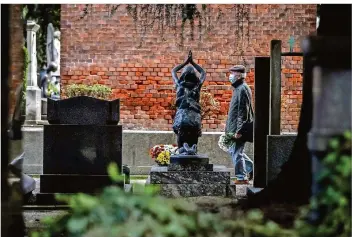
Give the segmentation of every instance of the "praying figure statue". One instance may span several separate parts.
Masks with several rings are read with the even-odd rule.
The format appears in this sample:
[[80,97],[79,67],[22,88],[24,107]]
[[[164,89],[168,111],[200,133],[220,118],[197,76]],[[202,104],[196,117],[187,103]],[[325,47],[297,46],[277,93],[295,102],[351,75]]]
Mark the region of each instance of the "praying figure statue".
[[55,31],[52,23],[50,23],[47,28],[47,41],[46,45],[47,65],[43,67],[43,69],[40,74],[40,83],[42,91],[42,97],[45,98],[60,99],[60,35],[60,31]]
[[[177,136],[177,142],[179,150],[179,154],[194,155],[197,153],[197,147],[198,139],[201,135],[201,108],[199,103],[201,88],[206,78],[206,72],[197,64],[193,60],[191,51],[190,50],[186,61],[172,69],[172,77],[176,87],[176,114],[174,118],[173,130]],[[177,77],[177,72],[183,68],[180,78]],[[200,73],[200,77],[197,76],[195,69]]]

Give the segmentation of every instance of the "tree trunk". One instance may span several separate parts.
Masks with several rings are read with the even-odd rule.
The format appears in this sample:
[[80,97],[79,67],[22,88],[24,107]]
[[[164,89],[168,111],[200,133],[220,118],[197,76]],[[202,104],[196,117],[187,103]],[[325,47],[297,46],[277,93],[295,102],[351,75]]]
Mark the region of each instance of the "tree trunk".
[[1,206],[2,209],[1,214],[1,236],[10,237],[24,237],[24,223],[22,215],[22,196],[20,183],[17,183],[11,186],[9,185],[8,178],[9,150],[8,126],[9,106],[9,89],[8,85],[9,75],[9,61],[10,31],[9,29],[11,20],[10,5],[2,5],[1,28],[3,31],[3,35],[8,37],[3,37],[1,47],[3,59],[1,63],[2,70],[1,73],[1,114],[2,118],[1,125],[1,143],[2,147],[1,154]]

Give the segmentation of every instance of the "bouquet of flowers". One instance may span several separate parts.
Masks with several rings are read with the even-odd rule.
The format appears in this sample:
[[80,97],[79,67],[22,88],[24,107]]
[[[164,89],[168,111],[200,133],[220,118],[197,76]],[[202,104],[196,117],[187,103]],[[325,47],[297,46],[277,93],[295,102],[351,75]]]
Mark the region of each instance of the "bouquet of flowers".
[[149,156],[150,155],[152,159],[154,159],[157,164],[162,165],[167,165],[170,163],[170,159],[171,155],[177,154],[178,147],[176,146],[178,145],[164,145],[160,144],[162,145],[157,145],[151,148],[149,152]]
[[221,149],[226,152],[228,152],[229,148],[232,146],[235,141],[234,137],[233,139],[234,133],[225,133],[221,135],[219,139],[218,144],[220,148]]

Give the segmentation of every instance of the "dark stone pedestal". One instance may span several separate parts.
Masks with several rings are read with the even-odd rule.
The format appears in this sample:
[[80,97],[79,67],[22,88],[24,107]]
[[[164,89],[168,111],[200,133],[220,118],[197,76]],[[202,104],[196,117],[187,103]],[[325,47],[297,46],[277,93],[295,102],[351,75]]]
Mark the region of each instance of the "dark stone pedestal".
[[[37,196],[37,205],[61,204],[54,199],[55,193],[71,194],[81,192],[91,194],[101,191],[106,186],[114,184],[107,175],[107,168],[110,162],[115,162],[122,173],[122,126],[118,125],[119,117],[119,100],[109,101],[101,100],[84,96],[61,100],[54,100],[48,99],[48,117],[49,125],[44,125],[43,164],[43,175],[40,176],[40,192]],[[124,189],[125,182],[114,183]],[[125,166],[124,171],[128,172]]]
[[[55,174],[51,175],[40,175],[40,191],[46,193],[75,193],[79,192],[88,193],[93,193],[100,190],[103,187],[107,185],[113,185],[113,183],[108,175],[74,175],[60,174],[56,175]],[[123,186],[123,182],[120,182],[116,185]]]
[[214,166],[213,164],[209,164],[209,158],[200,156],[180,156],[171,158],[171,163],[168,167],[158,166],[157,165],[153,166],[150,172],[150,175],[147,181],[147,185],[153,185],[159,187],[159,193],[164,196],[169,197],[185,197],[208,196],[234,196],[235,194],[234,188],[230,186],[230,171],[224,166]]

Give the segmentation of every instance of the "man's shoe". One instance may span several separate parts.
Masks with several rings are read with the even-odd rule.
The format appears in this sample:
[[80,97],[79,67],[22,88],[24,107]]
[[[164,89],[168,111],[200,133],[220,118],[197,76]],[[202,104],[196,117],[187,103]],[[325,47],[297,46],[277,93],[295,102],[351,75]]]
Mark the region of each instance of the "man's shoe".
[[247,180],[237,180],[237,179],[233,182],[236,184],[240,185],[244,185],[249,184],[249,181]]

